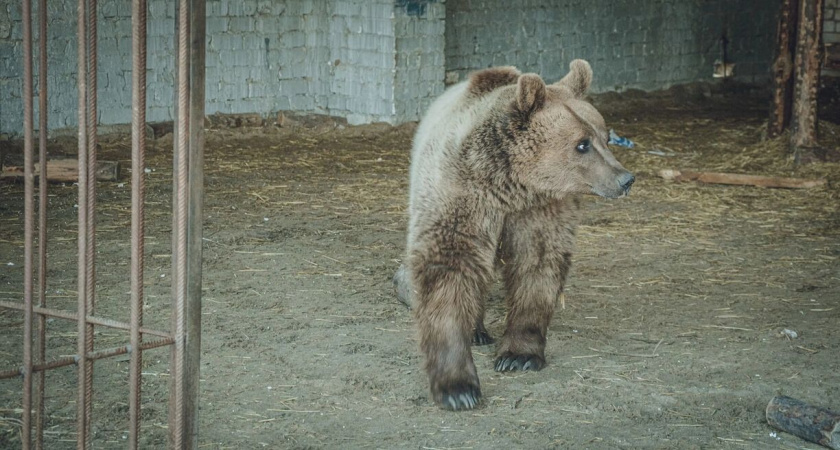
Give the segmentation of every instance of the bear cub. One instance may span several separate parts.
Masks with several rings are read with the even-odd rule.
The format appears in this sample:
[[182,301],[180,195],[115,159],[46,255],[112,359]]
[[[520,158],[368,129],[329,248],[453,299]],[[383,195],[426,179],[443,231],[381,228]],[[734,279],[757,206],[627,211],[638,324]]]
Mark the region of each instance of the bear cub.
[[484,299],[498,267],[504,282],[507,306],[506,329],[496,349],[495,371],[538,370],[544,367],[547,328],[570,267],[579,208],[577,197],[586,193],[614,199],[628,194],[635,177],[622,167],[607,148],[608,130],[602,116],[585,98],[593,76],[587,61],[573,60],[568,74],[556,83],[547,84],[537,74],[522,74],[512,66],[491,68],[473,73],[468,80],[451,87],[434,101],[418,126],[411,153],[409,216],[406,259],[394,278],[399,298],[413,307],[433,400],[447,410],[475,409],[482,394],[470,347],[494,342],[484,329]]

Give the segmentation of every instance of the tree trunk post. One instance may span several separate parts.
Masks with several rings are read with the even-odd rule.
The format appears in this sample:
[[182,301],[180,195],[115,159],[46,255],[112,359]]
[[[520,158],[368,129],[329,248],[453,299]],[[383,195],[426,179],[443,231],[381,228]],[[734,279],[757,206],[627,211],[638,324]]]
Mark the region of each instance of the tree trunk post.
[[790,121],[793,92],[793,61],[796,48],[797,27],[799,0],[782,0],[777,28],[776,54],[772,68],[773,96],[768,125],[768,138],[775,138],[782,134],[788,126]]
[[821,60],[822,27],[824,4],[823,0],[801,0],[799,11],[798,37],[797,41],[794,67],[795,71],[795,83],[793,104],[791,146],[796,164],[804,163],[802,156],[803,151],[817,146],[817,96],[819,83]]

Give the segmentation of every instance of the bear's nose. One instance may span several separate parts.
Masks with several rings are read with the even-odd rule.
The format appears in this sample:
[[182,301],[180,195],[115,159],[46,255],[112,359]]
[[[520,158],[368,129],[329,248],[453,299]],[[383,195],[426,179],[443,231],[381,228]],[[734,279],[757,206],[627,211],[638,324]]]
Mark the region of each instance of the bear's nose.
[[623,174],[619,178],[618,182],[622,190],[627,194],[628,194],[631,187],[635,180],[635,176],[628,172]]

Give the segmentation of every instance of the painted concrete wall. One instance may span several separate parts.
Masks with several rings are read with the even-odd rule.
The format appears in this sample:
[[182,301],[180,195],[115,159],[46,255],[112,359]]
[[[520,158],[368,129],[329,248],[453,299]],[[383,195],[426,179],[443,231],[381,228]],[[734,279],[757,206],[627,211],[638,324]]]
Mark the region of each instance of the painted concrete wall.
[[[416,119],[431,99],[443,90],[443,4],[431,1],[379,0],[290,0],[285,2],[248,0],[211,0],[207,2],[207,114],[256,112],[267,114],[282,110],[346,117],[350,123],[395,122]],[[131,73],[130,2],[119,0],[99,1],[99,94],[100,123],[107,124],[130,123]],[[70,0],[49,1],[48,59],[49,128],[53,129],[76,126],[76,3]],[[170,0],[150,0],[148,32],[148,121],[172,121],[174,72],[174,2]],[[0,132],[16,135],[22,130],[22,38],[20,1],[0,0]],[[396,64],[403,69],[396,77]]]
[[840,44],[840,0],[825,0],[824,21],[823,37],[825,43]]
[[657,89],[688,82],[711,79],[713,62],[722,58],[721,37],[726,34],[728,40],[727,61],[736,62],[735,76],[741,80],[752,82],[768,80],[779,2],[774,0],[528,0],[518,2],[500,0],[448,0],[446,23],[446,69],[449,80],[462,79],[469,71],[493,65],[515,64],[520,70],[538,73],[551,80],[561,78],[567,71],[569,60],[582,57],[590,62],[595,73],[594,91],[619,90],[628,88]]
[[[418,119],[431,101],[444,90],[444,76],[463,77],[469,71],[497,64],[511,64],[554,80],[564,74],[569,61],[577,57],[589,59],[596,71],[595,90],[637,88],[654,89],[685,82],[710,79],[713,60],[720,58],[720,37],[727,32],[730,59],[738,64],[735,75],[744,81],[765,81],[771,56],[778,0],[765,0],[495,0],[207,0],[207,114],[257,112],[266,115],[282,110],[344,117],[353,124],[381,121],[394,123]],[[125,0],[99,0],[99,106],[102,125],[130,122],[130,3]],[[76,2],[69,0],[49,0],[48,59],[49,125],[52,130],[76,125]],[[149,0],[148,121],[171,121],[173,112],[174,57],[173,38],[175,1]],[[21,2],[13,0],[0,0],[0,133],[19,135],[22,129]],[[836,0],[827,0],[827,11],[834,11]]]

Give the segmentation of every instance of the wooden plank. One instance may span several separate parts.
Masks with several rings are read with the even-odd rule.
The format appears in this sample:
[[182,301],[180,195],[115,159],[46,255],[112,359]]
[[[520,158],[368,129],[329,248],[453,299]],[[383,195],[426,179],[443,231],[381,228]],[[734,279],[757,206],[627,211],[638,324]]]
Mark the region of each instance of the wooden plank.
[[[47,180],[51,182],[77,182],[79,174],[77,159],[47,160]],[[113,161],[98,161],[95,175],[97,180],[102,181],[117,181],[120,176],[120,166],[119,162]],[[24,168],[21,166],[4,166],[0,174],[0,178],[20,178],[24,177]],[[34,173],[36,177],[40,175],[39,167],[36,165]]]
[[766,409],[766,421],[772,426],[780,430],[797,436],[810,442],[816,443],[836,450],[840,450],[840,414],[821,408],[812,406],[799,400],[784,396],[775,396],[769,403]]
[[792,189],[813,188],[825,185],[826,181],[823,179],[810,180],[806,179],[775,177],[725,173],[683,171],[677,170],[666,169],[659,171],[659,176],[667,180],[680,181],[695,181],[710,184],[743,185],[773,188],[787,188]]

